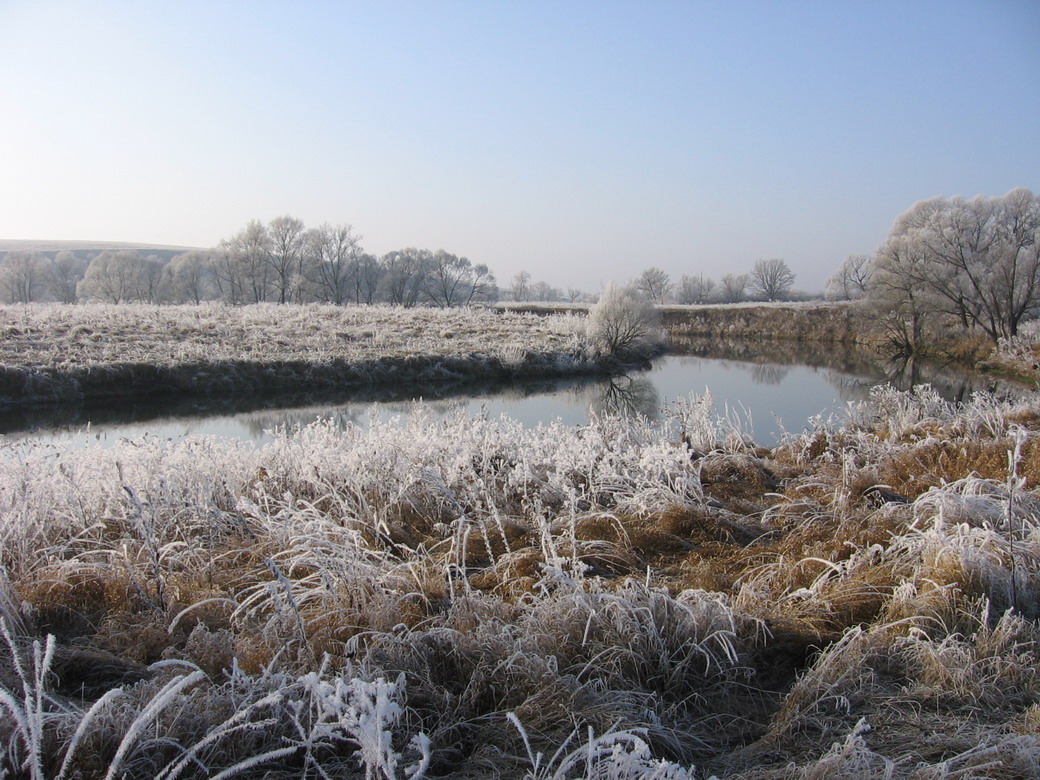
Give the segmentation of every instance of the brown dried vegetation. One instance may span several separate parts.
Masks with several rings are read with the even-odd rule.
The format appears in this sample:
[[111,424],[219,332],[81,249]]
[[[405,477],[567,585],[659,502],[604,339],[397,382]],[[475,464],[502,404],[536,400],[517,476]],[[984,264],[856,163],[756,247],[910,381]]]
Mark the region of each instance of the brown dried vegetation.
[[[210,467],[190,453],[194,487],[178,488],[179,449],[112,455],[122,467],[96,470],[108,485],[73,504],[46,485],[47,460],[10,453],[10,517],[67,517],[67,523],[5,526],[3,554],[0,605],[13,641],[0,680],[15,702],[30,643],[55,636],[52,692],[76,718],[107,695],[101,728],[77,752],[79,777],[102,776],[129,736],[151,735],[120,758],[128,777],[152,776],[178,754],[171,746],[205,744],[207,766],[226,768],[270,750],[272,758],[241,776],[292,777],[317,764],[332,776],[365,776],[345,721],[322,721],[321,686],[396,679],[405,705],[388,744],[402,757],[419,731],[430,739],[427,777],[529,777],[523,740],[506,718],[512,712],[536,750],[551,756],[571,735],[637,729],[652,754],[673,769],[696,764],[698,777],[1026,777],[1040,765],[1040,443],[1040,409],[985,400],[957,410],[922,392],[918,397],[879,395],[842,426],[829,426],[769,450],[721,446],[695,456],[634,423],[605,420],[580,430],[534,430],[461,419],[434,432],[421,420],[361,435],[319,426],[283,437],[268,449],[222,460],[209,488],[197,481]],[[8,766],[26,775],[28,739],[8,725]],[[64,452],[63,485],[77,485],[87,459]],[[244,742],[208,740],[233,716],[242,718]],[[171,694],[186,667],[200,676]],[[134,719],[157,700],[150,726]]]

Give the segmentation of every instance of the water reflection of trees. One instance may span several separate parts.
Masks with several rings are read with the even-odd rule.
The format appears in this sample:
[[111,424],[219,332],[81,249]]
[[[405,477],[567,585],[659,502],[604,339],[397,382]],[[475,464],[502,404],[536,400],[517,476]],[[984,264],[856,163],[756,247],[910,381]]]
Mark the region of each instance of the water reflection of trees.
[[750,376],[752,381],[757,384],[775,385],[779,385],[788,374],[790,370],[785,367],[773,364],[753,364],[750,369]]
[[600,415],[642,416],[652,421],[658,418],[661,405],[660,397],[656,387],[650,379],[623,375],[610,378],[603,386],[598,397],[589,405],[590,411]]
[[825,368],[847,373],[871,373],[870,369],[877,364],[877,356],[868,351],[839,345],[823,345],[783,339],[767,341],[748,339],[736,339],[693,337],[673,337],[671,347],[675,354],[718,360],[735,361],[740,364],[770,364],[778,366],[802,365],[817,368]]
[[965,400],[975,392],[986,391],[1007,395],[1017,395],[1022,391],[1014,384],[958,366],[908,357],[892,360],[869,350],[839,345],[824,346],[791,340],[762,341],[758,340],[691,337],[673,339],[672,350],[679,354],[722,360],[740,365],[750,371],[752,381],[776,384],[784,378],[782,365],[802,365],[825,369],[823,376],[844,400],[859,400],[867,397],[872,387],[885,382],[903,391],[922,384],[929,384],[946,399],[954,401]]

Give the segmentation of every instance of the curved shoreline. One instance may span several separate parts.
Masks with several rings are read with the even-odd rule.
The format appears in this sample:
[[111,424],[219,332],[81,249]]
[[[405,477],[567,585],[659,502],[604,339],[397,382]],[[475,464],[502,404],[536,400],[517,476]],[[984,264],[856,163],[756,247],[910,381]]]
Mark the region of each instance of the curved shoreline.
[[405,385],[417,386],[452,381],[510,381],[535,378],[559,378],[573,376],[610,376],[639,364],[624,363],[612,357],[578,362],[570,354],[527,352],[521,361],[510,363],[491,355],[386,357],[360,361],[338,360],[309,362],[304,360],[195,362],[168,366],[145,363],[119,363],[62,369],[0,366],[0,410],[60,403],[186,396],[239,395],[307,390],[311,391]]

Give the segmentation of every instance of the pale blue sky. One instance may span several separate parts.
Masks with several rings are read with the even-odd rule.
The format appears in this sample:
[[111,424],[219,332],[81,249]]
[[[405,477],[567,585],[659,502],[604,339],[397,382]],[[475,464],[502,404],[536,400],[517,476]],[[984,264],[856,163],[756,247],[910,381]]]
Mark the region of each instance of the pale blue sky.
[[624,281],[655,264],[674,276],[747,271],[758,258],[782,257],[798,275],[796,286],[815,291],[848,254],[875,251],[897,216],[918,200],[936,195],[1000,195],[1019,185],[1040,191],[1040,0],[943,0],[939,2],[533,2],[137,2],[0,0],[0,238],[106,240],[210,247],[254,219],[293,214],[311,225],[348,221],[375,255],[406,246],[441,248],[488,264],[505,286],[521,268],[557,286],[597,290],[608,280]]

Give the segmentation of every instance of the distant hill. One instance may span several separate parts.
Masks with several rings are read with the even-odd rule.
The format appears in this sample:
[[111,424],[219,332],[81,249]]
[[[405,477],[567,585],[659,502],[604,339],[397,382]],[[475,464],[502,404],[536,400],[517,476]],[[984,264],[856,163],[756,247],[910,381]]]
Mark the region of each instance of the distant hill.
[[35,250],[51,258],[59,251],[71,251],[77,256],[86,258],[104,251],[117,251],[126,250],[137,251],[144,256],[157,255],[166,261],[178,254],[198,249],[198,247],[191,247],[123,242],[10,239],[0,239],[0,257],[11,251]]

